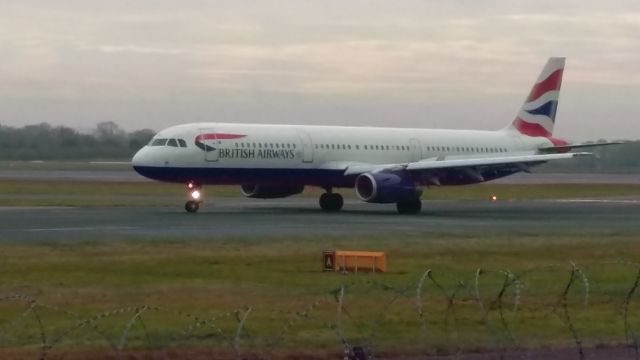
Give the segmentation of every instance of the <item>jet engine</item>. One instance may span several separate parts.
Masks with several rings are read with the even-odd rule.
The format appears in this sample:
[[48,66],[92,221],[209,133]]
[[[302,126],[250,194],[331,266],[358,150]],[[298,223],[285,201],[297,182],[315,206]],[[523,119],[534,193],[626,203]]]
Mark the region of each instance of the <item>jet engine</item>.
[[290,196],[295,195],[301,193],[304,189],[304,185],[271,185],[249,184],[241,185],[241,191],[244,196],[251,198],[267,199],[276,198],[281,198]]
[[373,203],[396,203],[411,200],[418,199],[422,193],[422,190],[416,186],[412,179],[407,175],[389,172],[380,172],[378,173],[364,173],[358,176],[355,181],[355,188],[357,196],[363,201]]

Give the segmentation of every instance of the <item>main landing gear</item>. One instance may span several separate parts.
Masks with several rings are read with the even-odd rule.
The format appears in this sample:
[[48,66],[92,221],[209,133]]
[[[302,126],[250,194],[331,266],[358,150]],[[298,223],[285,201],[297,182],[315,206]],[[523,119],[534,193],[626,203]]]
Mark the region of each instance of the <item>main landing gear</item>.
[[397,210],[399,214],[416,214],[420,213],[422,207],[420,198],[417,198],[408,200],[401,201],[396,203]]
[[332,193],[329,191],[320,196],[319,201],[320,206],[323,211],[328,212],[336,212],[341,210],[344,202],[343,198],[340,194],[336,193]]
[[202,198],[201,186],[190,181],[187,186],[189,193],[189,200],[185,204],[185,210],[189,213],[196,213],[199,209],[200,203],[202,203],[201,196]]

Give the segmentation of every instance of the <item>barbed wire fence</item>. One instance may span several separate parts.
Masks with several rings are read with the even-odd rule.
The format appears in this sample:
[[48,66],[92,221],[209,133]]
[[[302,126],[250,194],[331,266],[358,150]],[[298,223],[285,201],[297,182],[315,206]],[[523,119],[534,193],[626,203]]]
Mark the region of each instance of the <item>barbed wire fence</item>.
[[[386,284],[384,275],[357,275],[345,277],[343,285],[325,292],[288,316],[279,316],[277,324],[266,329],[253,318],[262,310],[258,304],[202,316],[196,314],[148,304],[122,307],[95,314],[82,314],[39,301],[36,297],[20,294],[0,295],[3,316],[0,320],[0,350],[37,350],[34,358],[46,360],[77,345],[99,348],[116,359],[126,359],[129,351],[141,349],[156,353],[185,346],[206,349],[213,355],[224,353],[228,358],[243,359],[248,358],[277,359],[290,344],[304,344],[307,349],[330,347],[328,351],[348,359],[373,359],[392,358],[396,351],[417,355],[447,355],[455,359],[468,352],[491,352],[495,358],[525,358],[541,346],[575,347],[574,358],[585,359],[593,346],[610,345],[628,348],[628,358],[640,360],[638,329],[640,325],[640,302],[636,301],[640,278],[640,263],[617,261],[581,266],[573,262],[532,267],[520,272],[479,268],[465,275],[447,269],[427,268],[406,285]],[[597,268],[605,272],[609,266],[620,267],[619,275],[630,279],[626,286],[614,286],[597,280]],[[599,333],[587,325],[604,319],[620,326],[619,331],[608,328]],[[548,284],[551,271],[554,284]]]

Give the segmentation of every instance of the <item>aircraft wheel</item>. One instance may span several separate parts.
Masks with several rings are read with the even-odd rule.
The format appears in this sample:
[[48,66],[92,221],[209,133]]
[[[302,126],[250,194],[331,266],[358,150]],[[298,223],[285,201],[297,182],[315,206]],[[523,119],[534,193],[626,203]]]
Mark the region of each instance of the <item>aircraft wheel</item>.
[[319,202],[321,209],[326,212],[333,212],[340,211],[342,208],[344,203],[343,198],[340,194],[334,193],[325,193],[320,196]]
[[399,202],[396,204],[398,213],[403,214],[416,214],[420,213],[421,209],[421,200],[418,198],[410,200],[408,200]]
[[189,213],[194,213],[198,211],[199,207],[199,203],[195,201],[187,201],[185,204],[185,210]]

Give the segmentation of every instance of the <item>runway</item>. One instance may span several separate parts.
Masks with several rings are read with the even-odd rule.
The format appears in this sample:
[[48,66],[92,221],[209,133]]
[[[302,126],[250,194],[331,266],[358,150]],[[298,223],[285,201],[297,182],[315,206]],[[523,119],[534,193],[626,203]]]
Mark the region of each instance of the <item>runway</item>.
[[352,200],[347,202],[341,213],[323,213],[317,207],[316,200],[307,198],[262,201],[240,198],[232,198],[205,204],[198,214],[186,214],[179,205],[172,207],[0,207],[0,241],[93,240],[144,239],[210,239],[249,238],[319,237],[388,236],[390,241],[398,241],[405,235],[423,234],[427,237],[445,233],[468,237],[474,234],[505,236],[575,234],[640,234],[640,198],[525,201],[423,201],[423,213],[414,216],[398,215],[393,205],[367,204]]

